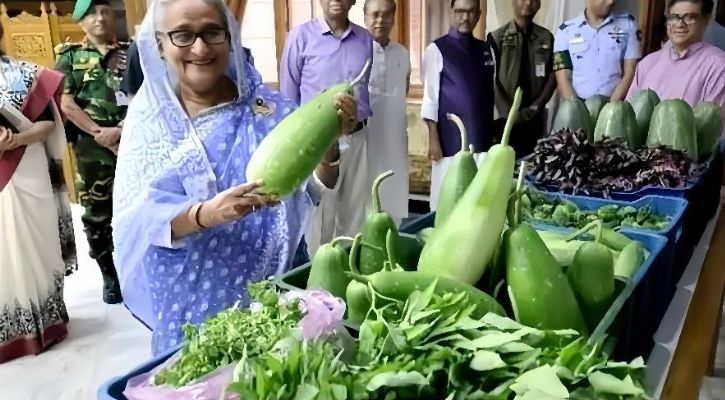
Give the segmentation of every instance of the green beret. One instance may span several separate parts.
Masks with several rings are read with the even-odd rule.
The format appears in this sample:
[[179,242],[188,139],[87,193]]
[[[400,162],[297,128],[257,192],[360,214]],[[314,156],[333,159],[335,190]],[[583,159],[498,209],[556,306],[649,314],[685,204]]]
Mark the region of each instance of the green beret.
[[73,11],[72,16],[73,20],[77,22],[82,20],[86,16],[88,12],[93,6],[98,5],[110,5],[109,0],[77,0]]

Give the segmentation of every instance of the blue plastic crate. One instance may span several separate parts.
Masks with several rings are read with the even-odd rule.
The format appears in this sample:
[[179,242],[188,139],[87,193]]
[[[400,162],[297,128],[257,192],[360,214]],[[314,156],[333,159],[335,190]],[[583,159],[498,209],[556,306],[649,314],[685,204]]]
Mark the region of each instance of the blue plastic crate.
[[[586,211],[594,211],[604,206],[613,204],[622,207],[630,206],[636,208],[650,207],[653,213],[662,216],[670,218],[670,222],[664,229],[658,230],[653,230],[631,227],[621,227],[635,231],[643,231],[664,236],[673,243],[678,240],[682,232],[682,221],[688,205],[688,201],[683,198],[672,197],[653,195],[644,196],[634,201],[614,200],[550,192],[536,191],[536,194],[544,196],[550,200],[554,200],[560,202],[569,201],[573,203],[580,209]],[[530,221],[538,225],[548,225],[546,222],[538,221]]]
[[[614,351],[618,358],[623,360],[648,355],[653,345],[653,336],[659,325],[656,306],[660,301],[661,292],[657,290],[660,276],[667,271],[668,265],[666,255],[663,251],[668,242],[666,237],[653,233],[623,229],[621,233],[632,239],[639,240],[650,253],[649,257],[636,273],[631,282],[624,287],[595,332],[605,331],[612,335],[617,337],[617,344]],[[414,234],[419,231],[433,226],[435,218],[435,212],[431,212],[407,223],[399,229],[403,232]],[[552,230],[562,232],[573,232],[574,228],[568,228],[545,226],[537,226],[538,230]]]
[[[652,230],[630,227],[622,227],[622,229],[638,232],[653,233],[667,237],[669,245],[663,251],[659,261],[661,265],[657,270],[652,279],[647,284],[647,290],[653,292],[646,297],[651,300],[652,313],[648,313],[653,319],[652,324],[659,325],[674,295],[677,282],[681,274],[679,266],[681,262],[678,258],[678,242],[682,235],[684,218],[688,209],[688,201],[684,198],[649,195],[633,201],[613,200],[548,192],[536,191],[537,195],[542,195],[551,200],[564,201],[571,201],[583,210],[596,210],[603,206],[610,204],[621,206],[631,206],[637,208],[649,206],[655,214],[671,218],[668,226],[661,230]],[[533,221],[536,227],[544,226],[547,222]]]
[[97,396],[98,400],[126,400],[126,398],[123,394],[126,388],[127,382],[134,377],[148,372],[167,361],[172,356],[182,347],[179,345],[141,365],[125,375],[109,379],[100,386],[97,392]]

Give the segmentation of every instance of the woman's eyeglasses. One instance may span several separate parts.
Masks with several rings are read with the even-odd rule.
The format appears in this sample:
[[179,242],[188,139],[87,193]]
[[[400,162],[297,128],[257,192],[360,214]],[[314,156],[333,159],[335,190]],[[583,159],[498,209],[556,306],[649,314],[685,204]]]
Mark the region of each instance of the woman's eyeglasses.
[[681,22],[688,26],[694,25],[700,18],[700,14],[696,13],[689,13],[685,14],[666,14],[666,24],[673,26],[679,24],[681,20]]
[[193,45],[198,38],[208,45],[216,45],[224,43],[231,37],[227,29],[223,28],[209,28],[200,32],[196,32],[188,30],[177,30],[165,32],[172,44],[181,48]]

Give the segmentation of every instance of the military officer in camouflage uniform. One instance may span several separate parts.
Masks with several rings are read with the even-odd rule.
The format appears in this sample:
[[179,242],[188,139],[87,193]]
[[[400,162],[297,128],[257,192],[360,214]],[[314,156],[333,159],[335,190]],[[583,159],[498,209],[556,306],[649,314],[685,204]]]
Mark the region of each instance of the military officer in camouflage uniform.
[[70,122],[66,128],[71,139],[75,138],[75,148],[78,170],[81,180],[79,184],[79,196],[81,204],[85,209],[82,219],[90,250],[90,256],[97,261],[103,276],[103,298],[106,303],[112,304],[121,302],[122,298],[112,255],[113,247],[111,226],[112,214],[112,192],[116,162],[116,151],[120,139],[122,122],[126,115],[127,99],[119,87],[125,67],[125,50],[128,45],[115,42],[114,12],[106,0],[78,0],[73,13],[74,20],[78,21],[85,34],[84,40],[80,43],[67,43],[56,47],[57,69],[65,74],[65,85],[61,103],[63,112]]

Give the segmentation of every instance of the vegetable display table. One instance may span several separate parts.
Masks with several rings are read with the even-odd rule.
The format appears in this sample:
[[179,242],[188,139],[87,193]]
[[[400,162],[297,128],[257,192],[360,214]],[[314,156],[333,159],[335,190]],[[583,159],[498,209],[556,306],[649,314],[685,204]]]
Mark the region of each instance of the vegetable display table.
[[712,372],[712,365],[716,349],[722,311],[723,292],[725,288],[725,275],[723,268],[725,257],[725,214],[718,212],[708,224],[684,274],[678,285],[677,291],[655,337],[656,345],[648,361],[647,383],[655,398],[665,400],[681,400],[698,399],[702,378]]

